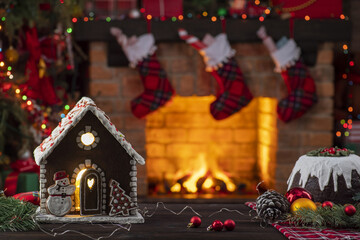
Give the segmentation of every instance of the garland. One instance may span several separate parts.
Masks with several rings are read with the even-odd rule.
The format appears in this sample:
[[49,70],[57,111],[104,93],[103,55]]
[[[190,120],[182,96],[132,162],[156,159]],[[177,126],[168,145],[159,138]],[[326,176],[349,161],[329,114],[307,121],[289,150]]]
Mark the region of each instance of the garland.
[[30,203],[21,201],[22,200],[15,199],[11,197],[0,196],[0,207],[1,211],[0,218],[0,231],[10,231],[14,232],[19,231],[26,231],[34,230],[38,227],[33,219],[33,215],[34,215],[37,208],[38,207]]
[[356,209],[357,209],[356,213],[352,216],[347,216],[344,210],[346,206],[334,204],[332,208],[328,207],[324,208],[320,206],[314,211],[310,209],[306,208],[301,208],[297,210],[296,214],[290,215],[288,216],[287,221],[292,225],[301,227],[324,228],[347,228],[360,229],[360,210],[359,205],[355,205]]
[[311,151],[306,154],[308,156],[317,156],[334,157],[338,157],[349,156],[350,154],[354,154],[354,152],[355,151],[344,148],[340,148],[336,146],[335,147],[329,148],[321,148]]

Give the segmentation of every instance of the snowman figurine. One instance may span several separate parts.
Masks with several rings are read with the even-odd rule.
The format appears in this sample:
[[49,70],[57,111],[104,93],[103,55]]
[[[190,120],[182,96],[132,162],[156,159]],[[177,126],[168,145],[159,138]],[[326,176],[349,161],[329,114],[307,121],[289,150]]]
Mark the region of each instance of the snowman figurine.
[[54,174],[54,178],[55,184],[49,187],[48,190],[49,196],[46,203],[48,211],[52,214],[60,217],[66,215],[71,209],[72,205],[72,201],[70,196],[75,192],[75,187],[74,185],[70,185],[70,182],[68,176],[65,171],[59,171]]

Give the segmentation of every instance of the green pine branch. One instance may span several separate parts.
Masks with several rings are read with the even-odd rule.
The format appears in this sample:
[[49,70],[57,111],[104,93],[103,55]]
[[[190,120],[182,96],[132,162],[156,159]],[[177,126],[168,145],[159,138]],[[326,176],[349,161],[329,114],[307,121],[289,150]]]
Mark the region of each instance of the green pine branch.
[[327,207],[325,208],[319,207],[314,211],[306,208],[302,208],[298,210],[296,214],[290,215],[288,216],[287,221],[296,226],[302,227],[323,228],[347,228],[360,229],[360,210],[359,205],[355,206],[357,210],[353,216],[347,216],[344,210],[345,206],[333,204],[335,205],[331,208]]
[[33,205],[33,204],[9,197],[0,196],[0,207],[1,211],[0,218],[0,231],[10,231],[14,232],[19,231],[27,231],[34,230],[38,227],[33,219],[37,206]]

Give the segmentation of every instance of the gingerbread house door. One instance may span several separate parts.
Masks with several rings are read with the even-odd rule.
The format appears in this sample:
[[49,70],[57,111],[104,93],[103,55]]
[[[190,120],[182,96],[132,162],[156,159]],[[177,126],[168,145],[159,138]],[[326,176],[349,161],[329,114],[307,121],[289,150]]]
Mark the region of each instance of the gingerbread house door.
[[102,189],[101,178],[99,172],[94,169],[88,169],[83,175],[80,181],[80,215],[94,215],[101,214],[101,203]]

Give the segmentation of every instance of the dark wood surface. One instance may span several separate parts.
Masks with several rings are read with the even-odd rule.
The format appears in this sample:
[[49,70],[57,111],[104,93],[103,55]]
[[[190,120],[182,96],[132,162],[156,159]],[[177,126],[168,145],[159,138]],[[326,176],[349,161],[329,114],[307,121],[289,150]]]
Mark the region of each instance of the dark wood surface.
[[[191,206],[197,212],[202,215],[202,225],[198,228],[186,228],[191,217],[195,215],[190,209],[185,210],[181,215],[174,215],[160,206],[156,212],[152,217],[145,217],[145,224],[133,224],[130,231],[122,230],[116,231],[111,237],[106,239],[162,239],[166,240],[175,239],[182,239],[217,240],[221,239],[232,240],[246,239],[253,240],[273,240],[286,239],[283,235],[274,228],[270,226],[264,228],[260,227],[259,222],[251,219],[256,215],[249,216],[249,208],[241,203],[236,204],[232,203],[198,203],[194,204],[174,203],[167,203],[166,207],[176,212],[180,211],[187,205]],[[40,227],[51,233],[52,229],[57,228],[52,233],[58,233],[55,238],[40,231],[22,232],[13,233],[11,232],[0,233],[0,239],[17,240],[39,240],[50,239],[63,240],[73,240],[91,239],[80,234],[81,233],[86,233],[94,239],[108,236],[119,227],[109,224],[98,225],[94,224],[69,224],[64,226],[63,224],[44,224]],[[215,220],[218,219],[224,222],[228,218],[235,220],[236,226],[235,231],[209,232],[205,229]],[[209,217],[210,214],[223,208],[235,209],[245,214],[245,217],[236,213],[230,213],[225,211]],[[149,214],[153,213],[156,203],[142,203],[139,208],[144,210],[145,206],[149,210]],[[79,234],[71,231],[62,235],[61,234],[68,230],[74,230],[80,232]]]

